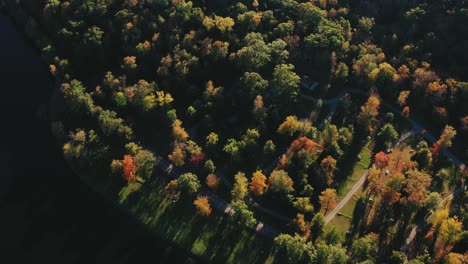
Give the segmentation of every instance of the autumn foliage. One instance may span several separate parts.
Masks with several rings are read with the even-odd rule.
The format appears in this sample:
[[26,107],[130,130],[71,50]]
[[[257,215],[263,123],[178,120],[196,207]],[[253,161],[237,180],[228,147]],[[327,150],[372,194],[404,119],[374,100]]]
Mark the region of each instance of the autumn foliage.
[[266,183],[266,176],[260,171],[255,171],[257,172],[253,173],[252,178],[250,184],[250,190],[254,195],[259,196],[263,195],[268,185]]
[[291,157],[300,150],[305,150],[312,154],[318,154],[321,150],[321,148],[319,144],[312,140],[307,137],[304,136],[297,139],[292,142],[287,152],[287,157],[289,158]]
[[335,190],[333,189],[325,189],[321,194],[319,197],[319,199],[321,206],[322,209],[325,209],[325,212],[329,212],[327,211],[332,210],[336,207],[337,201],[337,195]]
[[193,165],[198,166],[199,166],[200,162],[204,160],[205,156],[206,155],[202,152],[197,152],[195,153],[191,156],[190,161]]
[[219,186],[220,182],[220,178],[218,177],[214,174],[209,174],[206,179],[206,184],[209,188],[213,190],[217,190]]
[[378,153],[377,153],[374,158],[374,162],[377,168],[383,168],[388,166],[390,162],[390,155],[386,154],[382,151]]
[[212,212],[212,210],[207,196],[198,196],[197,199],[194,200],[193,204],[195,205],[197,212],[197,214],[204,216],[207,216],[211,214]]
[[135,174],[137,170],[137,167],[135,163],[133,158],[129,155],[125,155],[122,164],[122,166],[125,179],[129,182],[137,178]]

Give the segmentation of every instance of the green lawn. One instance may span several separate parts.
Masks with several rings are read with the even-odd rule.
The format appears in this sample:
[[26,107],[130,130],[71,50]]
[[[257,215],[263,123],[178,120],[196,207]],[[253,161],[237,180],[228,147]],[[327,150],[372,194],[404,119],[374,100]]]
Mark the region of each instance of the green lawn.
[[[372,162],[372,150],[374,142],[371,139],[361,150],[359,154],[361,156],[361,160],[354,164],[349,176],[347,177],[346,181],[341,184],[337,190],[338,200],[341,200],[350,190],[361,176],[365,173]],[[356,205],[356,200],[363,192],[362,188],[360,188],[353,197],[353,199],[350,199],[339,212],[330,222],[329,225],[333,225],[337,227],[337,230],[344,234],[349,230],[351,223],[352,218],[346,216],[353,216],[353,212]],[[340,213],[344,214],[346,215],[340,215]]]
[[195,214],[195,210],[190,200],[181,200],[175,203],[164,194],[162,190],[167,181],[161,178],[157,178],[141,185],[136,183],[123,188],[120,194],[121,198],[121,204],[127,209],[152,231],[159,235],[163,238],[172,241],[195,254],[215,263],[263,263],[272,259],[269,255],[272,244],[271,240],[258,235],[253,231],[240,229],[229,224],[227,217],[214,210],[212,216],[202,217]]
[[372,161],[372,152],[371,150],[374,144],[372,140],[371,140],[362,148],[359,154],[361,156],[361,160],[355,163],[350,174],[343,183],[339,186],[337,190],[338,200],[345,196],[361,176],[365,173],[367,169],[370,165]]
[[339,212],[329,223],[329,225],[334,225],[341,234],[344,235],[350,228],[351,223],[355,206],[356,206],[357,200],[360,196],[364,193],[363,188],[360,188],[353,197],[353,198],[348,201]]

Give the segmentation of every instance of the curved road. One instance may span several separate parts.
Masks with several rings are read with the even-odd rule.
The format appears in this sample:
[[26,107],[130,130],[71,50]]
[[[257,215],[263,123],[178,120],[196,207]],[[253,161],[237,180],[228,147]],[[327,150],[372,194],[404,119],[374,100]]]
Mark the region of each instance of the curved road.
[[[336,110],[339,101],[344,94],[351,93],[363,95],[368,95],[364,92],[359,90],[347,88],[343,90],[334,98],[322,100],[323,105],[330,105],[330,112],[318,127],[322,127],[330,121]],[[334,209],[327,214],[326,219],[327,224],[352,197],[364,183],[367,175],[367,170],[346,195]],[[153,153],[157,159],[155,163],[157,166],[161,166],[164,171],[166,171],[168,176],[174,179],[178,178],[182,173],[168,161],[160,155]],[[203,189],[200,193],[206,194],[214,208],[224,213],[231,214],[230,210],[226,210],[230,205],[222,198]],[[280,232],[272,227],[262,222],[258,222],[256,228],[258,233],[271,238],[278,236]],[[400,138],[395,144],[395,146],[414,133],[419,133],[425,130],[421,125],[409,117],[404,117],[412,126],[412,131],[404,134]],[[248,200],[253,207],[284,221],[290,221],[290,219],[274,211],[263,207],[254,201],[250,196]],[[441,152],[456,164],[460,169],[465,169],[465,164],[448,150],[444,147]],[[232,183],[226,178],[222,172],[218,171],[216,173],[223,181],[227,187],[232,188]],[[387,103],[383,102],[383,106],[400,115],[402,114],[400,110]],[[435,137],[428,132],[422,134],[433,144],[437,141]],[[417,225],[412,231],[405,244],[408,245],[412,240],[416,233]],[[315,102],[320,100],[314,97],[302,94],[302,98]],[[263,171],[266,172],[272,170],[281,156]]]
[[[336,215],[346,204],[363,185],[365,182],[367,178],[368,173],[368,169],[359,179],[353,186],[349,192],[343,198],[337,205],[334,209],[327,214],[325,218],[325,223],[329,223]],[[393,148],[394,148],[414,133],[414,131],[410,131],[401,135],[399,139],[393,144]]]
[[[327,214],[326,219],[326,224],[330,221],[354,195],[364,183],[367,176],[367,170],[346,195],[334,209]],[[331,120],[331,118],[336,110],[338,101],[344,94],[351,93],[362,95],[366,96],[367,94],[362,91],[348,88],[343,90],[335,97],[330,99],[322,100],[324,105],[330,105],[330,112],[322,123],[321,126],[322,126]],[[423,135],[428,141],[434,144],[437,140],[433,135],[425,130],[422,125],[421,125],[414,120],[408,117],[404,117],[412,126],[412,130],[402,135],[398,141],[394,145],[394,147],[400,143],[413,134],[419,133],[426,131]],[[442,153],[453,162],[462,170],[466,167],[465,164],[446,148],[442,148]],[[383,106],[400,115],[402,114],[401,110],[400,110],[389,104],[385,102],[382,103]],[[302,97],[308,100],[316,102],[316,101],[320,100],[311,96],[302,94]],[[409,243],[414,237],[415,231],[414,229],[411,233]]]

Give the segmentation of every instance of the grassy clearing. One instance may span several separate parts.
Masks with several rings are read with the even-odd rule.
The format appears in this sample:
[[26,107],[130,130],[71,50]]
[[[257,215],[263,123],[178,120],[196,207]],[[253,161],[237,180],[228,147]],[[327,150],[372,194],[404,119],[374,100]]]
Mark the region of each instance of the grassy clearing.
[[[341,200],[351,189],[360,177],[366,172],[372,161],[372,153],[371,149],[373,148],[374,142],[371,140],[362,148],[359,154],[361,158],[360,162],[355,163],[352,169],[349,177],[347,177],[346,181],[341,184],[337,190],[338,200]],[[329,224],[336,226],[338,231],[344,235],[349,229],[351,225],[352,218],[346,216],[353,216],[353,212],[356,205],[356,201],[359,196],[363,193],[363,189],[361,187],[353,197],[354,198],[349,200],[335,217],[331,220]]]
[[361,150],[359,154],[361,156],[361,160],[354,164],[350,174],[344,182],[338,187],[337,191],[338,199],[341,200],[349,191],[361,176],[365,173],[367,169],[370,165],[372,161],[372,152],[371,150],[373,146],[373,141],[369,141]]
[[195,254],[215,263],[264,263],[269,258],[272,240],[256,235],[252,230],[242,230],[229,224],[227,217],[215,212],[210,217],[202,217],[195,214],[195,209],[191,203],[191,199],[181,200],[175,203],[162,192],[166,180],[161,178],[155,178],[138,187],[131,184],[123,188],[120,194],[121,197],[125,196],[122,205],[126,208],[152,231],[166,239],[172,241]]
[[358,199],[364,192],[363,188],[361,187],[356,193],[353,197],[353,198],[348,201],[339,212],[329,223],[329,225],[332,225],[336,227],[339,232],[343,235],[347,234],[346,233],[350,228],[353,215],[356,204]]

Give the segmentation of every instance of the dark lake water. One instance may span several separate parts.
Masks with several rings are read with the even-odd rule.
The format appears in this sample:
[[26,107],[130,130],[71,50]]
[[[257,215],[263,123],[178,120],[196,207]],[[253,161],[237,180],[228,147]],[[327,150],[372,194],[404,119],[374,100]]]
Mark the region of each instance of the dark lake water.
[[47,66],[43,64],[37,54],[18,32],[8,17],[0,15],[0,87],[1,91],[0,160],[0,263],[196,263],[181,250],[150,235],[127,215],[91,191],[70,169],[62,158],[61,153],[50,132],[48,121],[41,117],[48,105],[53,88],[53,82],[48,78]]

